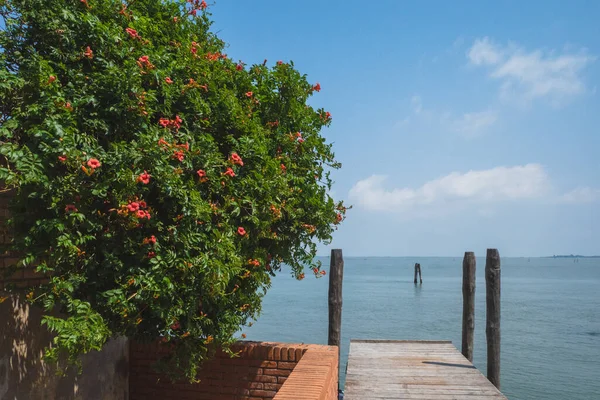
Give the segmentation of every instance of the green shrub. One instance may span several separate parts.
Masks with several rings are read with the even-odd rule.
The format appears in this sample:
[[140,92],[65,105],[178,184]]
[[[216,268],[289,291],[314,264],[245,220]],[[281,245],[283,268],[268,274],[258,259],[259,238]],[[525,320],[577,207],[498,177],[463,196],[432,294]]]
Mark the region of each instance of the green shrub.
[[307,98],[321,87],[310,83],[289,63],[243,65],[223,54],[225,44],[210,31],[211,21],[204,1],[131,0],[127,6],[113,0],[0,0],[0,11],[5,24],[0,33],[0,136],[3,161],[0,177],[15,193],[12,209],[13,250],[22,255],[19,266],[36,265],[39,271],[51,275],[50,283],[32,289],[29,297],[49,311],[59,306],[65,318],[46,316],[44,322],[57,336],[45,357],[56,361],[63,355],[76,364],[78,355],[100,347],[112,336],[123,335],[140,340],[164,340],[174,348],[173,356],[164,362],[173,375],[194,379],[198,365],[220,346],[227,348],[241,328],[257,317],[263,295],[284,263],[299,280],[306,268],[319,277],[320,265],[314,261],[317,241],[329,241],[336,224],[344,218],[346,209],[327,194],[331,184],[327,170],[340,167],[319,131],[331,121],[330,113],[307,106]]

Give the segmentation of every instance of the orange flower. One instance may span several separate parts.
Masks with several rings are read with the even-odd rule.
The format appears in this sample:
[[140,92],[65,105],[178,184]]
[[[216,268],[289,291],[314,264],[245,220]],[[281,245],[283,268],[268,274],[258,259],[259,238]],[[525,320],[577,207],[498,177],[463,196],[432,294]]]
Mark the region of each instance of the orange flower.
[[145,171],[139,175],[137,181],[143,183],[143,184],[147,184],[151,181],[150,180],[151,175],[146,172],[148,171]]
[[184,160],[185,156],[183,152],[184,151],[175,151],[173,155],[173,157],[177,159],[178,161],[182,162]]
[[49,78],[47,83],[49,84],[53,83],[56,79],[56,77],[52,75]]
[[204,170],[200,169],[201,170],[196,171],[199,177],[202,178],[206,177],[206,172]]
[[242,166],[244,165],[242,158],[236,153],[232,153],[230,157],[230,159],[233,163],[234,164]]
[[238,227],[237,232],[240,236],[242,236],[246,235],[246,232],[244,228],[242,227]]
[[247,336],[244,332],[243,334],[242,332],[241,337],[245,339]]
[[236,65],[236,69],[237,71],[241,71],[243,69],[243,65],[240,63]]
[[171,78],[169,77],[167,77],[166,76],[165,81],[167,84],[172,84],[173,82]]
[[207,8],[207,4],[205,0],[202,0],[199,6],[199,8],[203,10]]
[[157,241],[157,238],[153,235],[148,238],[145,238],[144,240],[144,244],[150,244],[154,245]]
[[67,157],[66,155],[60,155],[62,156],[58,156],[58,160],[64,163],[65,161],[66,163]]
[[321,269],[320,274],[324,276],[325,274],[326,276],[326,271],[322,270]]
[[75,205],[71,204],[70,204],[65,207],[65,212],[69,213],[73,212],[77,212],[78,210]]
[[248,261],[248,264],[252,265],[256,267],[260,266],[260,262],[258,260],[254,259]]
[[88,59],[92,59],[93,57],[93,52],[90,47],[91,46],[87,46],[85,51],[84,52],[84,56],[88,58]]
[[313,90],[317,92],[320,92],[321,88],[320,84],[318,82],[313,86]]
[[282,163],[280,166],[280,167],[282,171],[283,172],[285,173],[287,169],[286,166]]
[[128,27],[124,30],[129,34],[132,39],[136,39],[140,37],[137,31],[134,29]]
[[101,164],[98,159],[92,158],[88,160],[87,164],[90,168],[95,169],[100,167],[101,165]]
[[246,97],[251,97],[253,96],[253,92],[251,91],[245,93]]
[[225,173],[223,174],[233,178],[234,176],[235,178],[235,172],[232,170],[233,169],[228,167]]
[[298,277],[299,280],[303,280],[305,278],[305,274],[303,273],[301,273]]

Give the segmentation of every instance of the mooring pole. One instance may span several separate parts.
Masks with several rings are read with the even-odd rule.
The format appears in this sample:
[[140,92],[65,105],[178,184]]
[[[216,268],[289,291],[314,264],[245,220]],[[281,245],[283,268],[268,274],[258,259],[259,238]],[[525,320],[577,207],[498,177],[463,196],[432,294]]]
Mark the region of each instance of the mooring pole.
[[500,358],[501,338],[500,334],[501,306],[501,280],[500,257],[497,249],[488,249],[487,253],[485,270],[486,286],[486,327],[487,349],[487,379],[500,390]]
[[[341,351],[341,332],[342,310],[343,297],[342,296],[343,270],[344,265],[342,249],[332,249],[331,253],[329,277],[328,305],[329,315],[328,338],[328,345],[338,347],[338,371],[339,371],[341,359],[340,357]],[[338,385],[338,393],[340,389]]]
[[414,284],[417,284],[418,280],[417,281],[417,276],[419,277],[419,281],[422,285],[422,277],[420,263],[415,263],[414,270]]
[[331,252],[330,268],[329,275],[329,290],[328,294],[329,316],[328,341],[328,345],[341,347],[341,329],[342,307],[342,293],[343,271],[344,262],[343,260],[342,249],[333,249]]
[[475,316],[474,318],[475,304],[476,274],[476,258],[474,252],[465,252],[463,262],[463,281],[462,285],[463,301],[462,334],[462,353],[469,361],[473,362],[474,329],[475,325]]
[[418,267],[418,263],[415,263],[414,268],[414,284],[417,284],[418,280],[417,282]]

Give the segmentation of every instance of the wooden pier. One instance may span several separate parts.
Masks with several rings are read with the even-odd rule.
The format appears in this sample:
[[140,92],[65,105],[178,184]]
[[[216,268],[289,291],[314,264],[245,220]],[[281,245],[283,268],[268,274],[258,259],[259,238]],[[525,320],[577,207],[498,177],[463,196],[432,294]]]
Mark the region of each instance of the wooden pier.
[[347,369],[344,400],[420,399],[443,400],[459,399],[476,400],[489,400],[506,399],[506,397],[455,348],[450,341],[405,341],[383,340],[351,340]]

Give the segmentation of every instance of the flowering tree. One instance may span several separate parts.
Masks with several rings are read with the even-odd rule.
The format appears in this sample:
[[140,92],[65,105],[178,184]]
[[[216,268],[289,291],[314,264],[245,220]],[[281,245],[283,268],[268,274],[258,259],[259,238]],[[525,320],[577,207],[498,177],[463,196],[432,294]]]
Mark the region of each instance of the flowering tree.
[[289,63],[246,65],[223,54],[224,43],[209,31],[211,24],[205,0],[130,0],[128,4],[115,0],[0,0],[0,13],[6,26],[0,32],[0,133],[2,162],[0,179],[15,192],[11,220],[14,237],[11,249],[21,255],[19,266],[36,265],[38,271],[50,275],[49,283],[31,289],[28,297],[49,311],[59,306],[65,317],[46,316],[42,322],[57,335],[46,358],[76,362],[78,355],[100,347],[113,335],[169,342],[174,353],[165,363],[169,371],[193,380],[198,365],[217,347],[227,348],[239,330],[257,316],[264,293],[282,264],[289,265],[297,279],[303,279],[305,267],[318,276],[324,273],[314,259],[317,241],[327,241],[347,210],[326,194],[331,182],[326,169],[340,167],[319,131],[332,121],[329,112],[307,106],[307,99],[321,87],[310,83]]

